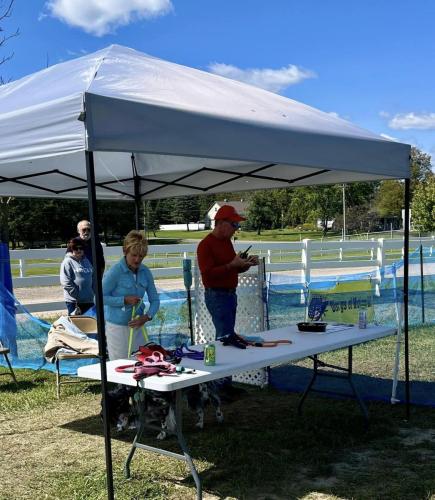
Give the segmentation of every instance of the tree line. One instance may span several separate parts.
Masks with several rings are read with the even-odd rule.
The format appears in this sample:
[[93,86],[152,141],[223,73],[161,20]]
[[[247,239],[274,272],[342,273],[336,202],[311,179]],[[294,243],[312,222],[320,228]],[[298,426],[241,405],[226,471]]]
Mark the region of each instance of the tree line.
[[[335,185],[317,186],[256,192],[251,195],[248,213],[248,227],[260,233],[262,229],[304,226],[314,229],[319,221],[324,233],[328,231],[328,221],[334,220],[334,229],[340,231],[343,227],[343,185]],[[383,230],[392,228],[399,229],[401,222],[401,212],[404,207],[404,184],[402,180],[388,180],[373,182],[356,182],[344,186],[346,213],[346,232],[361,232]],[[430,156],[414,147],[411,150],[411,204],[413,227],[423,232],[435,231],[435,178],[432,168]]]

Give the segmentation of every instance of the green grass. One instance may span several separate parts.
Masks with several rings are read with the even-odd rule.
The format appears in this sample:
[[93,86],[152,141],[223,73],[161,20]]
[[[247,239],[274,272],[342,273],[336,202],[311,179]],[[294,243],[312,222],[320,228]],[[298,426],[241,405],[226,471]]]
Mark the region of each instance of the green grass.
[[[239,401],[224,407],[225,423],[217,425],[211,410],[207,411],[205,430],[195,430],[193,414],[185,411],[185,434],[195,462],[201,474],[206,498],[250,499],[368,499],[435,499],[435,430],[434,409],[412,406],[411,420],[407,423],[403,406],[378,403],[368,404],[372,422],[366,431],[356,403],[309,396],[302,417],[297,416],[298,395],[281,393],[274,390],[249,387],[248,394]],[[20,388],[16,389],[7,377],[0,377],[0,451],[2,458],[0,476],[2,500],[29,498],[81,500],[106,498],[104,452],[104,443],[99,415],[99,384],[88,382],[63,387],[61,401],[55,400],[54,375],[45,371],[17,370]],[[129,450],[133,432],[113,433],[112,445],[114,478],[117,499],[195,499],[195,489],[185,464],[138,449],[132,462],[132,479],[126,480],[122,473],[123,464]],[[390,377],[394,350],[394,338],[389,338],[360,346],[354,350],[354,372],[383,377]],[[411,374],[413,378],[434,381],[435,337],[434,326],[411,330]],[[327,354],[329,362],[343,361],[343,351]],[[162,444],[167,449],[178,452],[176,440],[170,439]],[[151,432],[149,445],[159,446]]]
[[[276,229],[272,230],[263,230],[259,236],[256,231],[247,231],[241,230],[236,233],[237,240],[260,241],[280,241],[284,242],[299,241],[303,239],[319,239],[323,236],[321,231],[302,231],[286,229]],[[207,230],[205,231],[156,231],[156,237],[160,240],[168,239],[179,240],[180,244],[184,240],[200,240],[211,231]],[[329,232],[327,237],[332,237],[339,238],[338,233],[333,233]],[[150,233],[150,241],[152,242],[154,238],[153,233]],[[164,241],[159,241],[160,245]]]

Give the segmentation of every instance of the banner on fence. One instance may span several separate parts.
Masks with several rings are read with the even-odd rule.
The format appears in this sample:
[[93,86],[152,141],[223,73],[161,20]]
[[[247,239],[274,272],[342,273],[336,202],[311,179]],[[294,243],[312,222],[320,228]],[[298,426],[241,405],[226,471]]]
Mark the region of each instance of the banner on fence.
[[367,312],[367,322],[373,322],[374,318],[373,289],[371,279],[362,280],[337,283],[334,287],[326,290],[319,290],[311,289],[309,295],[309,317],[312,303],[322,304],[323,316],[323,320],[330,322],[357,323],[359,309],[364,308]]

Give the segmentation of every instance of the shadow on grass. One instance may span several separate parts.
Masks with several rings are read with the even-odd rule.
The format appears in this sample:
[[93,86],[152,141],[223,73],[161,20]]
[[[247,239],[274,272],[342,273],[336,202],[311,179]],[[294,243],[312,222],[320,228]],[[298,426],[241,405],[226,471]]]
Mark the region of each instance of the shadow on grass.
[[22,380],[18,380],[18,386],[11,378],[11,380],[1,384],[0,387],[1,392],[16,393],[22,390],[31,390],[40,386],[41,384],[41,378],[36,381]]
[[[270,384],[276,389],[288,392],[303,392],[307,386],[313,374],[313,369],[295,365],[284,365],[278,367],[272,368],[270,372]],[[383,378],[357,374],[353,374],[352,379],[363,400],[368,401],[381,401],[389,403],[392,392],[392,382],[391,378]],[[435,407],[435,400],[434,381],[421,381],[413,380],[410,384],[411,404]],[[350,387],[347,380],[327,377],[318,377],[315,383],[315,388],[328,392],[327,397],[339,397],[333,392],[341,392],[345,391],[349,392]],[[405,383],[402,381],[398,381],[396,397],[399,401],[405,401]]]
[[[403,474],[417,460],[399,443],[399,427],[403,425],[403,411],[381,403],[370,404],[371,425],[366,431],[357,404],[352,401],[328,400],[314,396],[306,402],[303,415],[298,417],[296,409],[299,397],[292,394],[282,394],[270,389],[260,391],[251,388],[247,397],[223,408],[225,419],[223,424],[217,424],[210,408],[206,413],[204,431],[194,429],[194,417],[191,412],[185,411],[185,436],[193,458],[200,466],[204,490],[220,497],[251,498],[301,498],[315,491],[347,498],[363,499],[374,498],[419,498],[432,487],[427,481],[403,481]],[[101,418],[96,415],[63,425],[72,431],[103,436]],[[145,473],[150,463],[149,455],[138,449],[132,463],[135,479],[146,480]],[[167,470],[155,472],[160,480],[193,488],[194,484],[187,470],[180,480],[178,472],[171,475]],[[145,443],[179,453],[178,442],[172,438],[162,442],[155,439],[155,430],[146,435]],[[112,439],[132,443],[134,431],[112,434]],[[425,412],[419,425],[427,425]]]

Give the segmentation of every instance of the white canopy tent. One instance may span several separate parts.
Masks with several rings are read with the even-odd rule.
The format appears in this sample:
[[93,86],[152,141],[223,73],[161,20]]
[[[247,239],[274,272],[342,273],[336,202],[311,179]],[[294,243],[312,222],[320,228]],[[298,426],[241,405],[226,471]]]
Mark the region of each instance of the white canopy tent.
[[[405,178],[406,231],[405,244],[405,351],[408,404],[409,400],[407,333],[407,271],[409,220],[409,146],[384,139],[339,118],[267,91],[211,74],[158,59],[124,47],[114,45],[98,52],[51,67],[0,87],[0,195],[34,197],[89,198],[91,225],[96,228],[96,199],[132,199],[138,204],[139,200],[208,193],[385,179]],[[98,269],[95,265],[97,276],[96,298],[98,315],[108,484],[108,497],[113,498],[110,437],[105,400],[107,389],[105,364],[106,358],[101,282]]]
[[55,196],[63,198],[88,198],[84,150],[94,151],[97,197],[107,199],[134,198],[135,192],[134,176],[139,182],[140,197],[149,199],[225,191],[232,191],[409,177],[409,146],[384,139],[339,118],[267,91],[208,73],[161,60],[124,47],[113,45],[98,52],[54,66],[0,87],[0,195],[25,196]]

